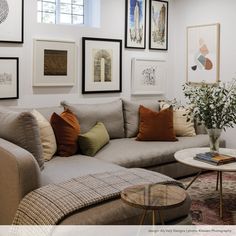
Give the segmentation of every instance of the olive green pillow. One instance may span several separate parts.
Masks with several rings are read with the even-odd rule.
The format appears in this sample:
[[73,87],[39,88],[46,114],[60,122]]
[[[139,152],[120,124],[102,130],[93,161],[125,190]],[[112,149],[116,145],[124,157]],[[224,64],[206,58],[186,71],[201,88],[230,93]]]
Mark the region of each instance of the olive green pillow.
[[79,146],[82,153],[83,154],[89,156],[95,156],[96,153],[104,146],[109,142],[109,135],[106,129],[106,128],[102,122],[98,122],[97,124],[86,133],[79,136]]

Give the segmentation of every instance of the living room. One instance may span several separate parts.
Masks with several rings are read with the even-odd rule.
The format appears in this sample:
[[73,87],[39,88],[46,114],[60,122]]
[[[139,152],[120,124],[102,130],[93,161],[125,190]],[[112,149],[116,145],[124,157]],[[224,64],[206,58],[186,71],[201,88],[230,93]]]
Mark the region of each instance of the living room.
[[[166,1],[150,0],[86,0],[82,1],[42,0],[3,0],[0,4],[1,15],[0,28],[1,66],[0,73],[3,77],[9,73],[13,82],[9,84],[0,80],[0,119],[2,124],[0,128],[0,169],[0,199],[2,212],[0,218],[0,225],[42,224],[89,225],[138,225],[142,222],[146,225],[156,224],[158,229],[162,223],[170,226],[181,225],[209,226],[214,225],[234,225],[236,206],[233,201],[236,197],[234,184],[236,167],[234,163],[217,166],[193,160],[197,154],[210,151],[211,134],[204,129],[217,128],[221,131],[217,138],[216,149],[222,151],[222,155],[236,156],[236,146],[234,139],[236,134],[234,110],[235,93],[234,79],[236,75],[233,59],[236,54],[234,26],[236,1],[230,0],[225,1],[215,0],[172,0]],[[133,183],[134,187],[146,181],[153,184],[164,182],[180,199],[161,214],[158,208],[139,209],[136,199],[131,203],[125,198],[131,193],[125,188],[119,188],[102,196],[100,200],[95,200],[93,193],[89,205],[77,202],[76,212],[66,208],[68,215],[50,221],[53,216],[48,211],[48,217],[36,220],[31,218],[33,210],[19,214],[30,199],[23,198],[38,189],[59,184],[78,178],[77,182],[86,177],[97,174],[94,184],[101,180],[101,173],[109,174],[110,181],[116,181],[114,174],[127,176],[123,171],[128,171],[130,176],[140,176]],[[230,83],[234,90],[228,97],[223,95],[222,100],[226,104],[229,98],[231,104],[223,114],[219,114],[216,125],[208,124],[204,117],[212,115],[198,109],[192,110],[190,122],[188,104],[204,97],[204,92],[214,91],[213,103],[220,104],[220,100],[214,99],[224,90],[224,83]],[[35,139],[35,134],[40,135],[40,125],[27,113],[31,112],[36,116],[46,119],[55,137],[54,143],[49,141],[51,156],[42,161],[39,157],[44,150],[37,150],[42,144],[40,138]],[[157,44],[152,33],[155,26],[154,9],[159,6],[157,21],[164,27],[164,40]],[[65,148],[62,132],[72,130],[77,139],[80,132],[79,146],[71,145],[71,138]],[[153,69],[144,83],[140,85],[139,80],[146,66]],[[73,123],[64,129],[60,114],[68,110],[72,113],[64,115]],[[95,139],[97,150],[88,150],[94,143],[86,143],[89,138],[94,138],[94,131],[98,135]],[[198,37],[199,51],[191,51],[194,36]],[[56,210],[43,204],[39,211]],[[193,116],[201,120],[205,128],[192,120]],[[173,122],[180,124],[180,130],[173,130]],[[71,183],[70,189],[82,188],[82,186]],[[157,130],[164,135],[164,139],[156,136]],[[177,109],[180,115],[178,119],[173,117]],[[59,153],[67,157],[51,158]],[[164,190],[153,189],[154,195]],[[183,88],[185,82],[191,82],[189,87]],[[95,73],[97,60],[99,74]],[[200,68],[203,59],[206,67]],[[146,136],[147,128],[152,138]],[[200,50],[201,58],[195,56]],[[16,133],[20,131],[25,139]],[[159,118],[158,124],[152,121]],[[221,119],[226,123],[218,124]],[[105,220],[99,219],[100,213]],[[131,187],[122,182],[122,186]],[[160,20],[161,13],[165,19]],[[194,55],[194,63],[190,59]],[[166,134],[167,129],[173,131]],[[68,12],[63,15],[63,9]],[[227,112],[228,118],[223,118]]]

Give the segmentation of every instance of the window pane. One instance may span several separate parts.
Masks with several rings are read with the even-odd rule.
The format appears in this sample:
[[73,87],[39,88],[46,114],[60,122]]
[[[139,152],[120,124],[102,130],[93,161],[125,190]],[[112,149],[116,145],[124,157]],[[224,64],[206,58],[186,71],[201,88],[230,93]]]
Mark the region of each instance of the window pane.
[[72,5],[73,13],[73,14],[82,15],[83,15],[83,6],[76,5]]
[[38,1],[37,3],[37,7],[38,11],[42,11],[42,5],[41,1]]
[[71,14],[71,5],[69,4],[61,4],[60,8],[60,12],[62,13]]
[[82,5],[84,4],[84,0],[72,0],[72,2],[73,4]]
[[51,2],[56,4],[56,0],[43,0],[43,2]]
[[42,22],[42,12],[38,12],[37,15],[37,20],[38,22]]
[[73,24],[83,24],[84,23],[83,20],[83,16],[79,16],[75,15],[73,17]]
[[71,24],[72,22],[71,23],[72,18],[71,20],[71,15],[65,14],[61,14],[60,17],[60,23]]
[[71,4],[71,0],[61,0],[60,2],[62,3]]
[[54,23],[55,25],[55,14],[51,13],[47,13],[43,12],[43,21],[41,22],[46,23]]
[[56,5],[52,3],[50,3],[44,2],[43,5],[43,11],[48,12],[55,12],[56,8]]

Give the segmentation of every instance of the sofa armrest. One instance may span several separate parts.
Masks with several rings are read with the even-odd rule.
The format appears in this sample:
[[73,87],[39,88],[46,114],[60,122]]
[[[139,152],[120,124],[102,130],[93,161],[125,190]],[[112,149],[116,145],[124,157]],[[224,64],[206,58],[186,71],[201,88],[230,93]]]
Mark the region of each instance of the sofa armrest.
[[20,201],[26,194],[40,186],[40,170],[38,165],[34,157],[27,151],[12,143],[0,138],[0,213],[0,225],[5,224],[11,224]]

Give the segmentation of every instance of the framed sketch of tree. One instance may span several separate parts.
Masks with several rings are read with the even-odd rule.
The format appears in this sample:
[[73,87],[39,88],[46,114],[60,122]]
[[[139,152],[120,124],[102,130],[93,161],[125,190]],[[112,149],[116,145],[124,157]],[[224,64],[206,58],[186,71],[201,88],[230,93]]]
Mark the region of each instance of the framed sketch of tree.
[[24,30],[24,0],[0,0],[0,42],[11,43],[23,43]]
[[92,38],[82,37],[83,47],[83,57],[82,80],[82,94],[91,93],[113,93],[122,91],[122,40],[114,39]]
[[125,31],[125,47],[128,48],[145,49],[146,47],[146,1],[148,0],[126,0],[126,4]]
[[18,86],[19,80],[19,59],[16,57],[1,57],[0,60],[0,99],[18,99],[19,97],[19,84]]
[[149,16],[149,47],[150,49],[159,50],[168,50],[168,2],[160,0],[150,0],[150,6],[149,11],[150,9]]
[[166,77],[166,62],[163,60],[150,59],[140,58],[133,58],[132,61],[132,94],[135,95],[141,95],[164,94]]
[[186,72],[187,82],[196,83],[206,82],[207,83],[215,83],[219,82],[219,64],[220,56],[219,58],[220,50],[220,24],[215,24],[201,25],[195,26],[191,26],[187,27],[187,68]]

